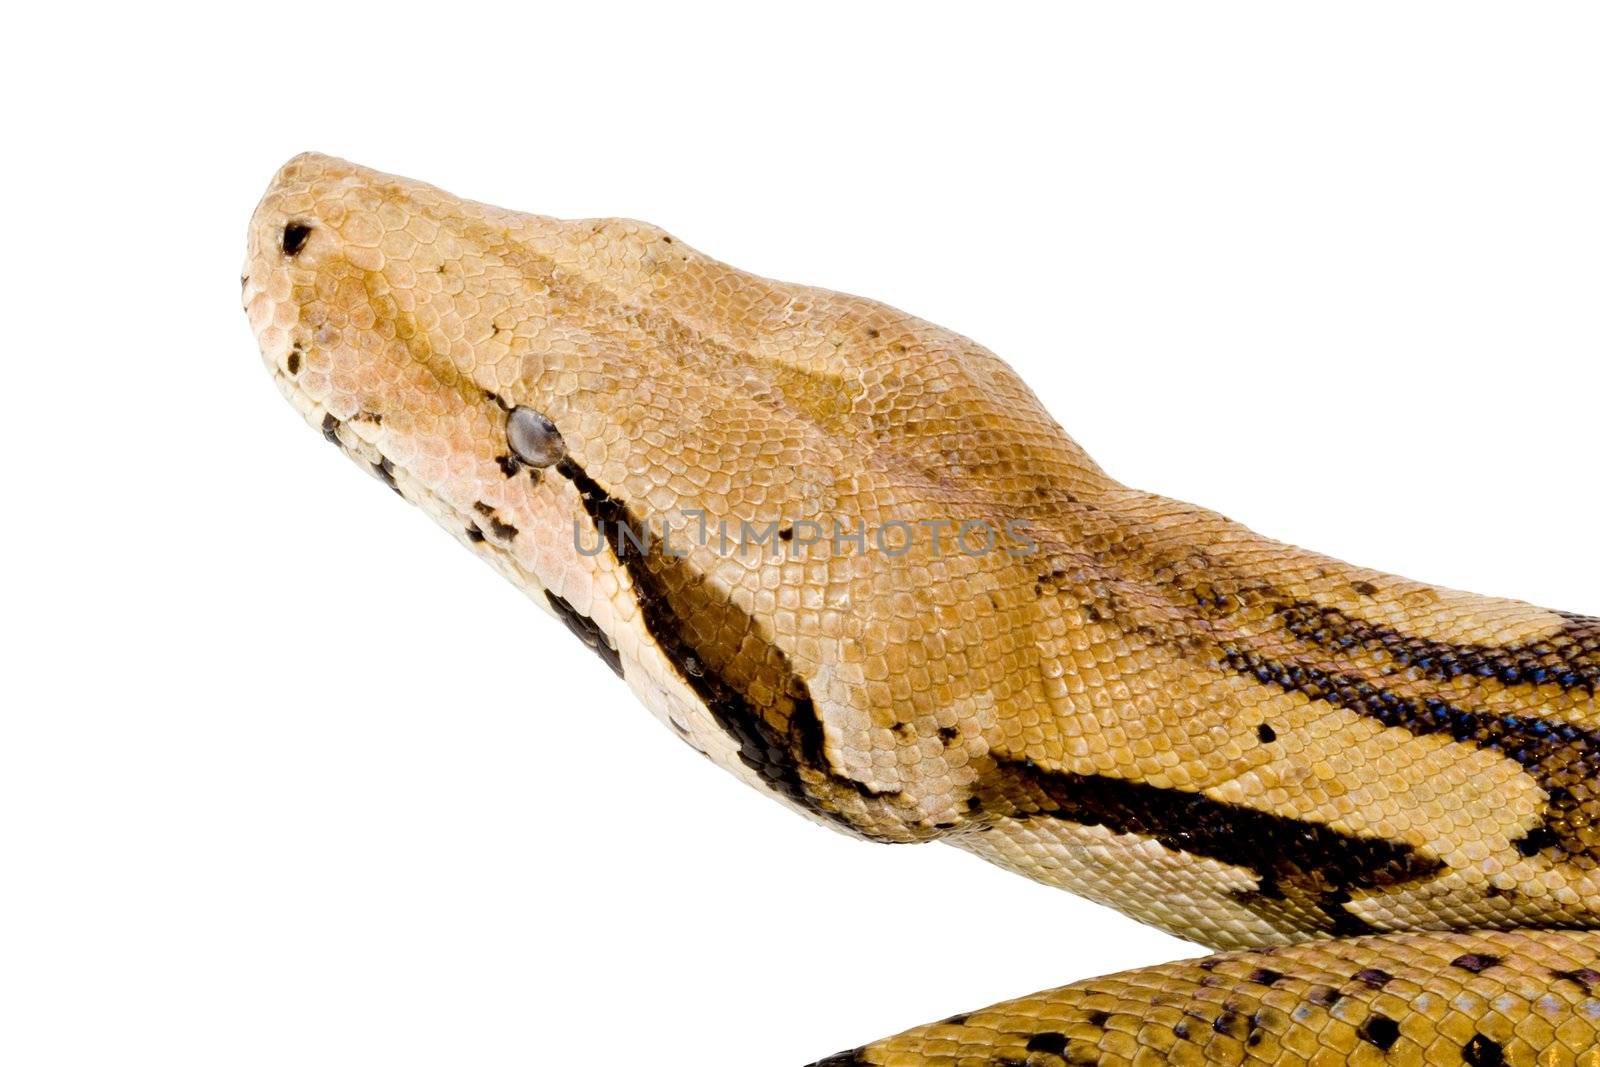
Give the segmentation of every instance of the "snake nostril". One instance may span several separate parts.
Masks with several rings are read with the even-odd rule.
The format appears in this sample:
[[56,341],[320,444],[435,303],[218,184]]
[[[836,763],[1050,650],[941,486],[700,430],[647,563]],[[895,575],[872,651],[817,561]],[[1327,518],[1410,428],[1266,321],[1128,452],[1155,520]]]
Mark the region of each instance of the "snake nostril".
[[311,226],[294,220],[285,225],[282,236],[282,249],[285,255],[293,257],[303,249],[311,231]]

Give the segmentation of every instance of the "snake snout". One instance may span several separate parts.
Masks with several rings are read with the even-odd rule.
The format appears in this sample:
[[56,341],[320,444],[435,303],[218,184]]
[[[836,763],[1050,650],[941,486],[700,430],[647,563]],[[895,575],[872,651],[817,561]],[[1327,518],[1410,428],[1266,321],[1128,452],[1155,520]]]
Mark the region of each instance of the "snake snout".
[[370,377],[371,354],[353,341],[358,334],[387,331],[378,321],[394,322],[391,294],[411,279],[411,267],[388,231],[396,213],[405,216],[404,194],[382,175],[336,158],[304,152],[278,168],[252,217],[248,232],[246,264],[241,276],[242,298],[264,358],[282,384],[316,392],[315,383],[330,374]]

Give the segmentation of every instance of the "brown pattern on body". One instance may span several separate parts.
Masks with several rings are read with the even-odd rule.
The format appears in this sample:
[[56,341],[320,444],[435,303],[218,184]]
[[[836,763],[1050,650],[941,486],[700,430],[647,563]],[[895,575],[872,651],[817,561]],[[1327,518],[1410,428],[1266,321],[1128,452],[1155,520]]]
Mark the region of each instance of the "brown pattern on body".
[[1345,1064],[1396,1067],[1499,1065],[1554,1067],[1595,1067],[1600,1061],[1600,973],[1591,969],[1600,955],[1600,934],[1590,933],[1400,934],[1298,945],[1275,951],[1216,956],[1102,977],[962,1014],[819,1062],[815,1067],[1059,1067],[1064,1064],[1116,1067],[1255,1063],[1303,1067],[1332,1067]]
[[[1599,714],[1600,622],[1424,585],[1272,542],[1210,511],[1118,486],[1079,449],[1008,366],[968,339],[869,300],[754,277],[713,260],[651,226],[624,220],[563,221],[504,211],[317,155],[286,164],[252,219],[243,296],[270,370],[290,401],[329,438],[559,616],[689,743],[744,780],[829,825],[891,842],[943,839],[1016,871],[1108,902],[1137,918],[1215,947],[1259,946],[1359,931],[1593,926],[1600,890]],[[522,405],[549,419],[568,458],[540,474],[507,453],[507,413]],[[917,536],[904,553],[807,543],[810,522],[870,531],[900,521]],[[596,525],[617,517],[672,530],[676,548],[630,553],[610,532],[588,553]],[[1026,534],[978,555],[954,543],[960,521]],[[784,531],[765,544],[738,546],[741,524]],[[1025,1062],[1056,1063],[1061,1051],[1041,1046]]]

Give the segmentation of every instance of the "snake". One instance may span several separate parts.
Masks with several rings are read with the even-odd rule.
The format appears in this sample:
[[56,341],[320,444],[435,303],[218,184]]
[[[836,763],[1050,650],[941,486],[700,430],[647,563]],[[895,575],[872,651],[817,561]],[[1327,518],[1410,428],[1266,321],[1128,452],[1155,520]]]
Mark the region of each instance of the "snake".
[[[942,842],[1195,943],[1213,954],[1067,985],[948,1018],[817,1061],[827,1067],[1038,1067],[1173,1064],[1600,1065],[1600,619],[1410,581],[1270,540],[1212,511],[1120,485],[1073,442],[1009,365],[973,341],[878,302],[740,272],[652,225],[618,218],[564,220],[496,208],[321,154],[302,154],[278,170],[250,220],[241,298],[269,373],[291,405],[332,444],[515,584],[608,666],[653,714],[704,757],[803,816],[851,836],[889,843]],[[1264,430],[1290,448],[1319,434],[1315,412]]]

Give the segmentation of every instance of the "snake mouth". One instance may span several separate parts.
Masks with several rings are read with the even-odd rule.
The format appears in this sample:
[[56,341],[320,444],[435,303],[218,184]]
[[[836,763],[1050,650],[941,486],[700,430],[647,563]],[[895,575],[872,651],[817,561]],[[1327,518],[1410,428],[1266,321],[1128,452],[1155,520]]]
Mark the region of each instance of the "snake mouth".
[[286,359],[267,359],[273,381],[291,405],[307,423],[358,466],[407,502],[417,505],[434,520],[526,592],[533,599],[546,607],[546,589],[536,573],[518,559],[504,533],[510,528],[480,508],[469,511],[451,504],[404,464],[396,461],[382,446],[383,422],[381,415],[363,410],[348,418],[340,418],[310,394],[286,367]]
[[[403,498],[419,503],[425,498],[438,499],[425,485],[386,454],[376,439],[376,431],[381,425],[381,416],[363,411],[352,419],[341,419],[309,394],[280,362],[269,358],[268,365],[274,382],[294,409],[328,441]],[[291,351],[287,360],[294,361],[296,351]],[[363,432],[363,427],[371,427],[369,431]]]

